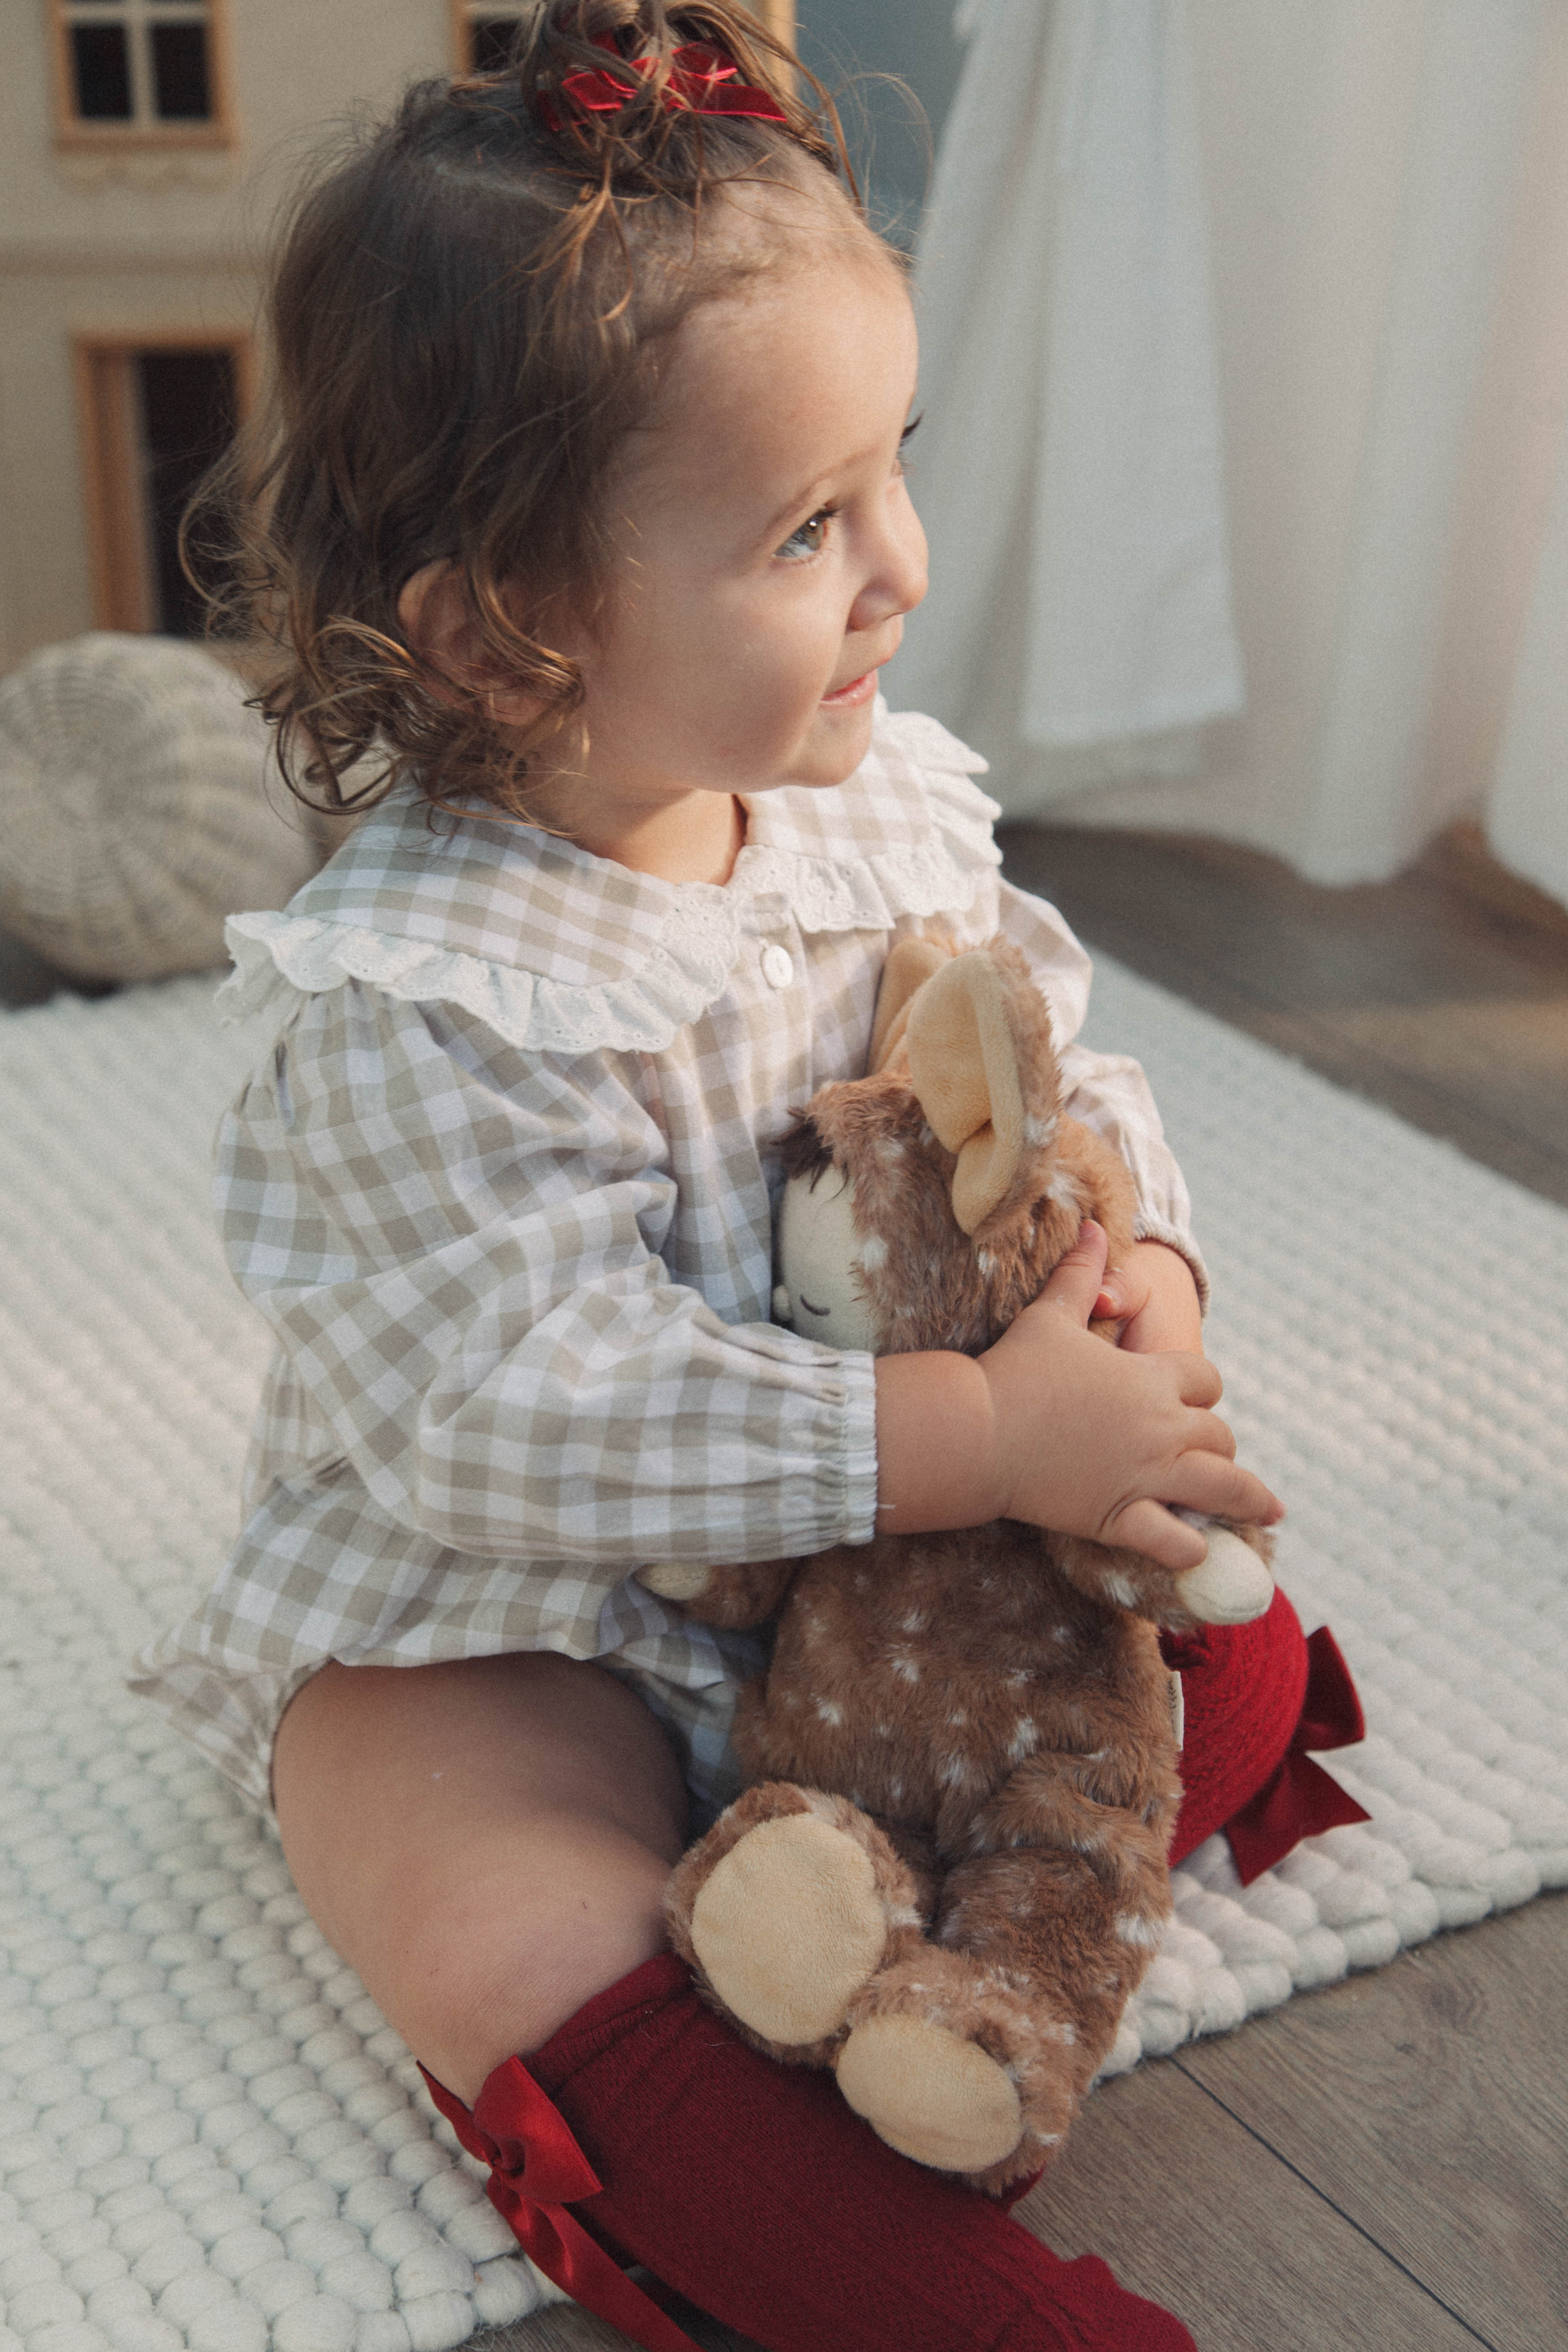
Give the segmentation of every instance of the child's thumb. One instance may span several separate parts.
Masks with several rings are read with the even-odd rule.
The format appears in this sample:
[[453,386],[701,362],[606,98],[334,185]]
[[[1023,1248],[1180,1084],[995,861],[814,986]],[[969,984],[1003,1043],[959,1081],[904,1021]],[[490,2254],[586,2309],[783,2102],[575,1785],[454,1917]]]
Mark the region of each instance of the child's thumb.
[[1068,1312],[1079,1325],[1088,1328],[1100,1293],[1108,1255],[1108,1237],[1103,1228],[1093,1220],[1084,1220],[1075,1244],[1058,1264],[1041,1295],[1042,1300]]

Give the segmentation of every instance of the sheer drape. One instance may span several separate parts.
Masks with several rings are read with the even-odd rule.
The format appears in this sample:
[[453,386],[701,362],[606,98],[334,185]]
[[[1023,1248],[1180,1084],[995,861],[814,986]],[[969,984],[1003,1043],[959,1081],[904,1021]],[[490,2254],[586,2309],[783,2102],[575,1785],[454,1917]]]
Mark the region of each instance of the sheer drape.
[[[1531,0],[983,0],[940,159],[918,271],[927,354],[916,491],[932,533],[934,588],[889,680],[891,699],[924,704],[985,749],[1010,813],[1207,831],[1276,851],[1321,881],[1386,877],[1458,814],[1483,814],[1500,856],[1568,899],[1568,7]],[[1109,679],[1100,705],[1067,688]]]

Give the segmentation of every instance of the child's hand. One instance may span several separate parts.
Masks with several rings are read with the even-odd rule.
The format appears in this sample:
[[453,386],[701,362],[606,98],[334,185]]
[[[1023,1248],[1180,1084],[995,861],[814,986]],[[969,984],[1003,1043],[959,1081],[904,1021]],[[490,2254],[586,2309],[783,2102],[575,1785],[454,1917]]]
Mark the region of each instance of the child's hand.
[[1089,1328],[1105,1269],[1106,1234],[1090,1223],[1040,1296],[978,1360],[945,1350],[877,1359],[878,1527],[897,1533],[973,1527],[1000,1516],[1138,1549],[1179,1574],[1205,1558],[1205,1538],[1163,1505],[1271,1525],[1283,1508],[1258,1479],[1236,1465],[1234,1435],[1212,1412],[1223,1387],[1215,1370],[1191,1349],[1153,1354],[1110,1347]]
[[1203,1352],[1201,1307],[1195,1281],[1187,1262],[1175,1249],[1157,1241],[1138,1242],[1122,1264],[1106,1272],[1094,1309],[1095,1317],[1122,1321],[1120,1346],[1135,1353],[1151,1354],[1171,1351]]
[[1211,1410],[1222,1392],[1220,1376],[1198,1351],[1196,1293],[1184,1261],[1158,1244],[1146,1245],[1123,1296],[1140,1338],[1113,1351],[1086,1328],[1101,1290],[1106,1236],[1098,1225],[1088,1225],[1042,1295],[978,1360],[990,1390],[1001,1515],[1140,1550],[1175,1571],[1194,1567],[1205,1556],[1205,1538],[1163,1505],[1271,1524],[1282,1507],[1258,1479],[1235,1465],[1235,1437]]

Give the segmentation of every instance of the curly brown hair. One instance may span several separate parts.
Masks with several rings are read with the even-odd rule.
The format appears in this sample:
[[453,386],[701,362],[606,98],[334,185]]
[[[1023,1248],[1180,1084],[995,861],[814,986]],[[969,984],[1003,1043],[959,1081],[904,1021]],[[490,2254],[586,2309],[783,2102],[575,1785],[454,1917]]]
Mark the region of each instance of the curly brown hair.
[[[746,183],[826,203],[855,236],[872,238],[832,100],[780,41],[732,0],[531,0],[505,71],[414,85],[390,120],[361,132],[293,205],[269,297],[272,396],[198,496],[186,520],[187,562],[207,594],[216,633],[272,644],[280,660],[256,701],[276,725],[279,767],[299,798],[331,812],[367,808],[409,773],[438,807],[478,800],[526,818],[527,752],[568,720],[583,700],[580,670],[539,635],[547,604],[561,598],[590,622],[603,605],[611,562],[605,480],[627,433],[650,406],[661,355],[689,312],[785,257],[787,229],[765,205],[747,207],[747,236],[712,234]],[[398,594],[417,571],[449,563],[462,587],[476,658],[468,685],[430,664],[398,622]],[[693,42],[716,47],[779,107],[782,121],[709,113],[665,100],[676,50]],[[567,76],[606,68],[606,47],[638,64],[618,109],[589,112],[561,91]],[[520,748],[498,739],[482,683],[499,678],[537,700],[542,715]]]

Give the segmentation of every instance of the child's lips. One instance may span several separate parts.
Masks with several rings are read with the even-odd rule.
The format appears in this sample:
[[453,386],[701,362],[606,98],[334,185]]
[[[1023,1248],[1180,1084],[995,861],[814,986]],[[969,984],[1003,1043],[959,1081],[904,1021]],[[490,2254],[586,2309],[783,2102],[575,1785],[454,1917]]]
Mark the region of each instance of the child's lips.
[[877,683],[877,672],[874,667],[843,687],[826,695],[821,699],[821,707],[827,709],[851,708],[874,698]]

